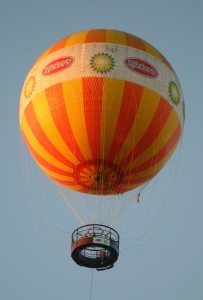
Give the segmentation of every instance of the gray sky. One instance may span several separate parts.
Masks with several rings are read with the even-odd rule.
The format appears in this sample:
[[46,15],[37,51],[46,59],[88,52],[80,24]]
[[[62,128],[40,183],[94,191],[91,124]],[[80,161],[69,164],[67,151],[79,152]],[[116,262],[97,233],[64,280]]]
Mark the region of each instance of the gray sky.
[[[44,0],[40,1],[2,1],[0,12],[1,62],[0,80],[1,84],[0,135],[1,139],[0,156],[1,176],[0,224],[1,248],[0,263],[0,297],[5,300],[24,299],[34,300],[55,299],[90,299],[91,270],[77,267],[71,260],[69,242],[71,230],[79,225],[44,175],[40,172],[30,158],[21,138],[18,121],[18,108],[21,89],[28,71],[39,55],[51,45],[65,36],[81,30],[96,28],[110,28],[125,31],[141,37],[153,45],[163,53],[175,69],[181,82],[185,98],[186,110],[186,118],[184,134],[181,146],[171,163],[166,168],[150,185],[143,194],[140,210],[141,214],[140,223],[127,235],[133,240],[126,240],[121,249],[119,260],[112,270],[104,272],[93,272],[92,299],[129,299],[182,300],[203,300],[203,241],[202,233],[203,225],[203,205],[201,188],[203,183],[202,167],[203,139],[202,140],[203,119],[202,115],[203,105],[201,91],[203,84],[203,40],[202,36],[203,20],[202,16],[203,5],[201,0],[187,1],[182,0],[160,1],[113,0],[93,1],[89,0],[61,1]],[[124,242],[128,221],[133,218],[136,207],[132,206],[125,213],[119,224]]]

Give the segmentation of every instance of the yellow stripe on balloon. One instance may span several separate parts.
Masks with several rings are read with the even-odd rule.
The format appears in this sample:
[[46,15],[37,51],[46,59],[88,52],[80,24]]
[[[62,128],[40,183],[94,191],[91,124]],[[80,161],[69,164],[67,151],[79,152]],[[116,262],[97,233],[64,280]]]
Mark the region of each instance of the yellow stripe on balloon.
[[132,162],[132,164],[127,166],[126,170],[130,168],[139,167],[139,165],[143,164],[144,163],[151,158],[152,158],[152,154],[155,155],[164,147],[174,132],[177,127],[179,123],[179,120],[175,111],[173,110],[172,110],[167,121],[164,126],[162,130],[155,140],[151,145],[151,146],[146,149],[137,159]]
[[149,125],[155,113],[160,100],[160,95],[157,94],[145,88],[143,92],[142,99],[133,125],[125,142],[115,158],[115,161],[119,164],[133,149],[143,136]]
[[100,150],[100,158],[105,158],[109,151],[113,138],[120,110],[122,100],[124,85],[124,81],[119,80],[115,79],[104,78],[103,83],[103,93],[102,104],[101,127],[101,142],[100,144],[102,148]]
[[157,162],[152,166],[149,168],[134,174],[135,175],[131,174],[130,179],[131,180],[133,181],[134,180],[143,178],[149,176],[153,176],[157,174],[167,162],[175,150],[177,146],[177,143],[176,143],[169,152],[165,155],[163,159],[158,162]]
[[114,30],[107,30],[106,37],[106,43],[113,43],[118,44],[125,45],[127,44],[126,39],[126,34],[123,32],[118,31]]
[[62,83],[67,114],[73,134],[78,145],[82,153],[87,160],[92,158],[87,136],[85,117],[84,113],[83,96],[82,80],[80,79],[73,79],[71,80],[65,81]]
[[[45,91],[42,91],[41,93],[36,96],[38,97],[33,98],[32,102],[38,121],[46,136],[49,140],[59,152],[71,162],[75,164],[75,163],[79,163],[77,159],[74,155],[69,149],[57,129],[53,120],[48,103],[48,101],[51,101],[51,99],[47,99],[47,97]],[[41,115],[46,115],[46,118],[41,117]]]
[[24,114],[23,114],[21,118],[21,129],[23,132],[30,146],[40,157],[49,163],[62,170],[69,172],[73,171],[72,170],[62,163],[56,159],[48,152],[44,149],[35,137],[32,130],[29,125]]
[[52,47],[51,45],[47,50],[42,53],[39,58],[35,61],[34,65],[37,65],[37,63],[42,61],[43,59],[44,58],[49,55],[50,51],[50,50]]
[[77,33],[70,36],[69,36],[65,45],[65,47],[73,46],[74,45],[81,44],[85,43],[85,41],[88,31],[84,31]]
[[47,175],[56,180],[64,181],[68,181],[74,183],[75,183],[75,181],[74,177],[71,177],[66,175],[62,175],[57,173],[53,171],[52,171],[44,166],[42,164],[38,163],[40,167],[46,174]]
[[146,42],[144,42],[146,50],[146,52],[157,58],[162,61],[162,56],[158,50],[157,50],[152,46],[148,43]]

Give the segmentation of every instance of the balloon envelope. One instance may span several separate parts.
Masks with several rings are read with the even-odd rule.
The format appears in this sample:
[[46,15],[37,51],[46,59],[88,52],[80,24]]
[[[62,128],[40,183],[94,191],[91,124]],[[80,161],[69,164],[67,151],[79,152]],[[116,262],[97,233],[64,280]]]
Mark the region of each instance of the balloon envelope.
[[22,89],[20,107],[20,126],[27,145],[34,158],[43,171],[51,178],[70,189],[89,194],[107,195],[124,193],[140,186],[152,179],[162,168],[170,158],[177,146],[183,130],[184,116],[184,102],[180,83],[172,67],[160,52],[143,40],[130,34],[115,30],[101,29],[80,32],[66,37],[52,46],[40,56],[29,72]]

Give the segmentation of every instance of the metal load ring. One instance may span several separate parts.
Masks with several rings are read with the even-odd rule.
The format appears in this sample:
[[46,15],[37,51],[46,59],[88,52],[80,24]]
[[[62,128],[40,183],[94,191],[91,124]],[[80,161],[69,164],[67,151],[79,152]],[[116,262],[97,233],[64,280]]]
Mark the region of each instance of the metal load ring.
[[78,228],[73,232],[72,237],[71,254],[72,258],[78,265],[90,268],[94,268],[98,270],[104,270],[109,269],[113,267],[118,258],[119,252],[119,234],[112,228],[104,225],[96,224],[89,224]]

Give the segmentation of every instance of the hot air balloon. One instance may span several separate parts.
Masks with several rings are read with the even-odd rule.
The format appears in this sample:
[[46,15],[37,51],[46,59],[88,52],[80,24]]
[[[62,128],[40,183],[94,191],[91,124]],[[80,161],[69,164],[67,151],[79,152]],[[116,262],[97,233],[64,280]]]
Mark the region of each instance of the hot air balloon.
[[[184,123],[184,103],[182,89],[178,78],[172,67],[163,55],[147,42],[133,35],[121,31],[106,29],[97,29],[76,33],[64,38],[52,46],[39,57],[29,72],[22,89],[19,115],[21,131],[28,148],[38,165],[51,180],[68,189],[74,191],[75,195],[83,195],[90,198],[93,204],[95,198],[107,203],[115,196],[124,195],[130,191],[135,190],[140,196],[140,188],[146,185],[164,166],[174,152],[182,136]],[[78,265],[104,270],[112,267],[118,258],[119,252],[119,234],[115,229],[94,219],[94,222],[81,226],[72,233],[71,256]]]

